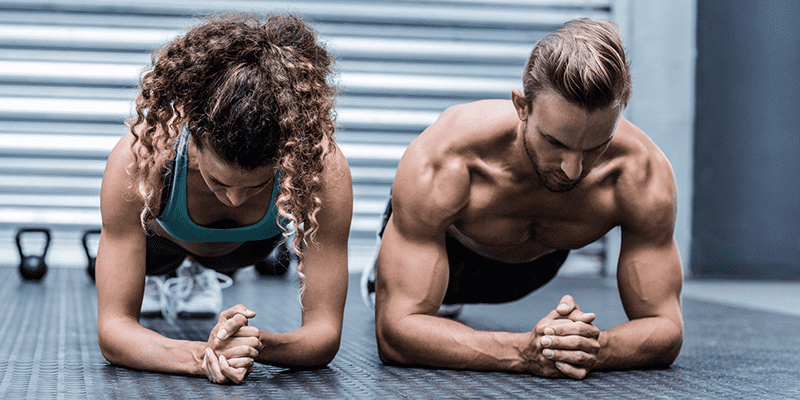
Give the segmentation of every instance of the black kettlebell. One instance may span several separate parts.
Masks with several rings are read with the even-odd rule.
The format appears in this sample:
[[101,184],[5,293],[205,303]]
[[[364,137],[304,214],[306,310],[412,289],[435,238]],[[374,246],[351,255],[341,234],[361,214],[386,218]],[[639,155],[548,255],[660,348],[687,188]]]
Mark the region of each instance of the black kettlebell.
[[89,230],[85,231],[82,240],[82,244],[88,259],[86,270],[90,278],[94,281],[96,280],[95,274],[96,266],[96,255],[93,257],[88,245],[88,238],[93,235],[98,235],[102,232],[98,229],[94,230]]
[[[21,259],[19,270],[22,277],[26,280],[32,280],[37,281],[43,278],[47,271],[47,266],[45,262],[45,258],[50,242],[51,238],[49,230],[44,228],[23,228],[18,231],[16,235],[16,243]],[[41,255],[26,255],[23,251],[21,241],[23,234],[30,233],[43,233],[45,236],[45,244]]]
[[256,271],[263,276],[281,276],[285,275],[290,264],[291,254],[288,249],[287,244],[283,242],[276,247],[265,259],[259,261],[254,264]]

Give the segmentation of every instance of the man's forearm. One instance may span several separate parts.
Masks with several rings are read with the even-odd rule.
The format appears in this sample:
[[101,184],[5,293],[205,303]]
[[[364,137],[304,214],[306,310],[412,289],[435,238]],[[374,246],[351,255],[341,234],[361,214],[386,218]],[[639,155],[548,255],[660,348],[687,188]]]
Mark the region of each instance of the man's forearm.
[[599,338],[600,348],[594,370],[612,370],[636,368],[649,368],[669,366],[679,354],[683,339],[682,327],[667,318],[661,317],[652,317],[632,320],[606,331],[602,331]]
[[426,315],[417,314],[408,316],[387,324],[378,323],[378,344],[382,359],[390,362],[408,365],[422,365],[442,368],[480,370],[509,371],[521,372],[528,369],[523,354],[531,337],[531,333],[518,333],[478,331],[452,320]]

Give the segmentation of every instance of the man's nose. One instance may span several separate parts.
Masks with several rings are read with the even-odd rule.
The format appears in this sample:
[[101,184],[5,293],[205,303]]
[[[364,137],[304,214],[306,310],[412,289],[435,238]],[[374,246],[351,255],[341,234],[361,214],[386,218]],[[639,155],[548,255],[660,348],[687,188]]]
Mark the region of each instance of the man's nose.
[[570,180],[575,180],[579,178],[582,172],[583,153],[576,151],[566,153],[562,161],[561,166],[562,171],[565,173]]

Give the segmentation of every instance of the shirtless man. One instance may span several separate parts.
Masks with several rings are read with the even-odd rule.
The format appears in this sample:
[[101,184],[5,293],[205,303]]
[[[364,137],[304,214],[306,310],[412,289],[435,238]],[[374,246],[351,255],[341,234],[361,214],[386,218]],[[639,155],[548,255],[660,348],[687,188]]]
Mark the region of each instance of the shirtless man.
[[[630,71],[616,24],[582,19],[569,22],[537,43],[523,73],[524,94],[514,89],[509,100],[488,100],[455,106],[447,110],[410,145],[399,164],[387,213],[376,267],[363,278],[366,297],[375,307],[376,333],[380,357],[384,362],[458,369],[516,371],[547,377],[585,378],[590,371],[670,366],[680,351],[683,333],[680,299],[682,268],[673,233],[676,215],[676,185],[669,161],[648,136],[621,115],[631,95]],[[538,322],[529,333],[479,331],[437,314],[441,307],[470,303],[500,303],[519,299],[552,279],[570,251],[598,240],[614,227],[621,226],[622,238],[617,274],[620,297],[629,321],[602,332],[592,324],[596,315],[582,312],[571,296],[565,295],[558,307]]]

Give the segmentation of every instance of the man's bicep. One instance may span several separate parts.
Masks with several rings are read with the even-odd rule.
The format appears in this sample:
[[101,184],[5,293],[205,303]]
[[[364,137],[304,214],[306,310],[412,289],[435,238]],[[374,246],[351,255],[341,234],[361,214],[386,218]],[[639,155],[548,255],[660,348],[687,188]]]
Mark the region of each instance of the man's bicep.
[[643,235],[623,226],[621,247],[617,274],[617,278],[621,300],[629,319],[663,316],[680,323],[680,295],[683,277],[681,263],[677,245],[670,231],[668,235]]
[[422,313],[432,315],[436,313],[446,290],[449,270],[444,242],[444,231],[437,232],[421,223],[404,223],[401,230],[395,222],[396,214],[390,219],[383,237],[378,259],[378,281],[376,305],[379,309],[384,305],[391,308],[395,312],[406,314]]

